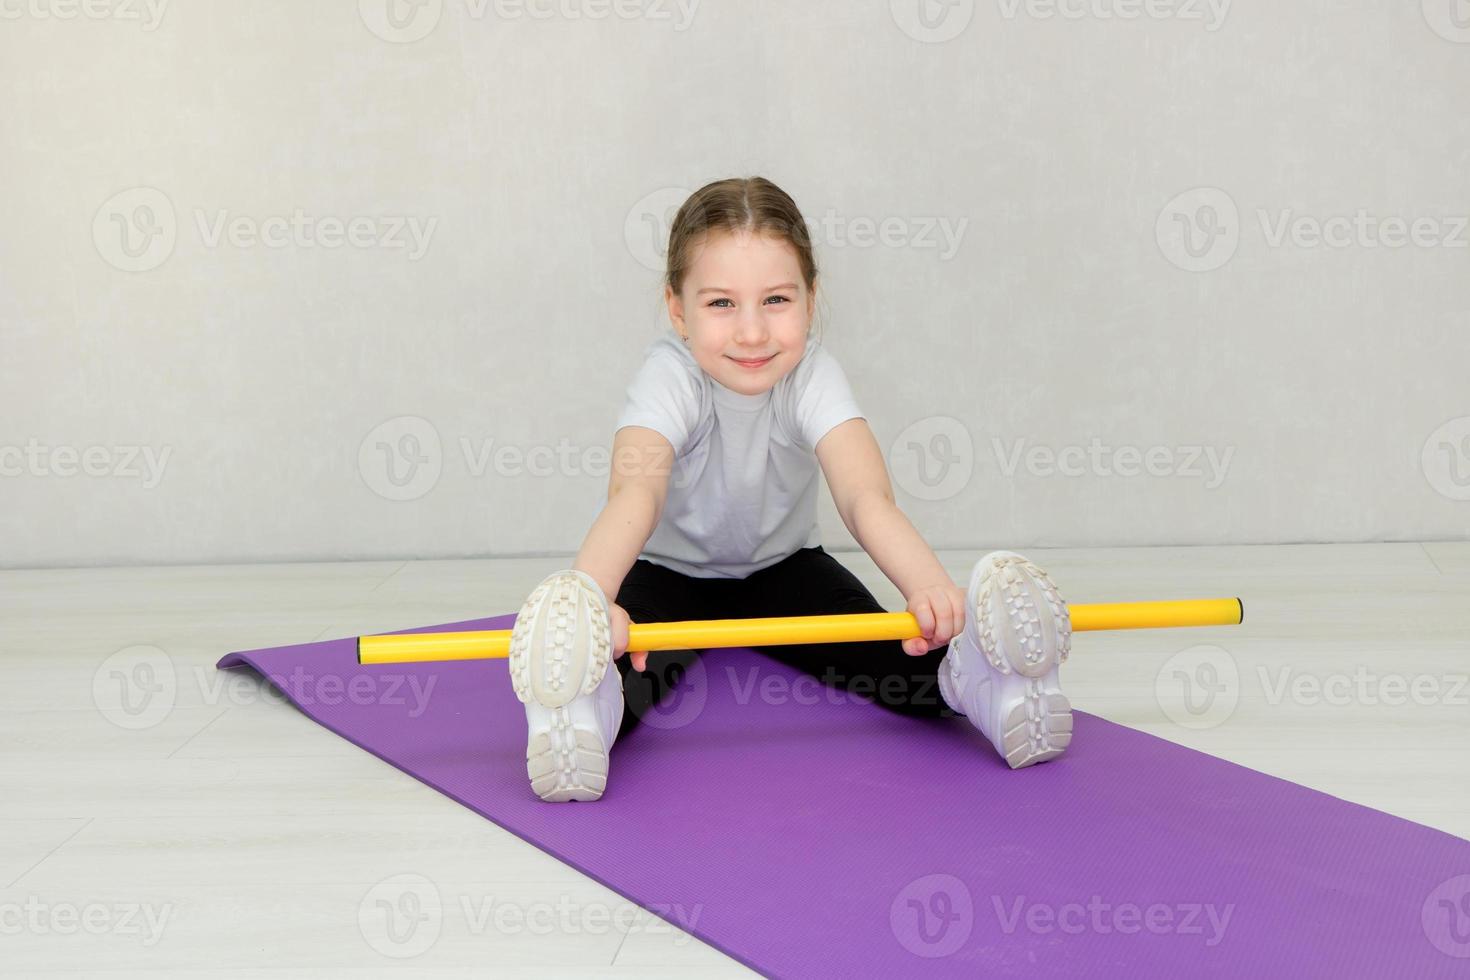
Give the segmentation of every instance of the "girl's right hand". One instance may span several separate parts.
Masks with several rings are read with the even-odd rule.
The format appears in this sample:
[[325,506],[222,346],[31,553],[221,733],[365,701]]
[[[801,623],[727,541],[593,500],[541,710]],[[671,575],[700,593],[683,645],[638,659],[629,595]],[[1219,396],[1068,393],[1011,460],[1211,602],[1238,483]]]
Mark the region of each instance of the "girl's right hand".
[[[614,661],[626,654],[629,641],[629,633],[630,619],[628,614],[618,603],[610,603],[609,616],[612,638],[612,654]],[[640,672],[646,669],[646,651],[636,651],[631,654],[633,667]]]

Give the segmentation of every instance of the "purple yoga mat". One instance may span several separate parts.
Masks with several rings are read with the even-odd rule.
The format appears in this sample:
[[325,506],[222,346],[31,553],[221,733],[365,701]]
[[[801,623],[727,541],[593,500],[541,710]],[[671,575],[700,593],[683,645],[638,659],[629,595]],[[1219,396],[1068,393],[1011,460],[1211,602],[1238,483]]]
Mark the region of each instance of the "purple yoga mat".
[[[1069,753],[1044,765],[1011,772],[964,718],[920,719],[895,715],[746,649],[708,650],[665,704],[613,748],[609,787],[599,802],[544,804],[531,793],[524,768],[525,720],[501,661],[359,666],[351,638],[229,654],[218,667],[254,666],[318,722],[763,974],[784,977],[1024,976],[1029,977],[1465,977],[1470,974],[1470,842],[1078,712]],[[514,614],[401,632],[510,628]]]

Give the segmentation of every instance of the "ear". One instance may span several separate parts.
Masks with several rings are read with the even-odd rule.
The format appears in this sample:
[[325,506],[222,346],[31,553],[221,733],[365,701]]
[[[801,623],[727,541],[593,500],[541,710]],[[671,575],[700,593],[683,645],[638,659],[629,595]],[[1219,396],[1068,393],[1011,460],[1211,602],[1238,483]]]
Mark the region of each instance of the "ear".
[[684,312],[682,298],[673,291],[672,287],[666,284],[664,288],[665,299],[670,319],[681,334],[687,334],[684,321]]

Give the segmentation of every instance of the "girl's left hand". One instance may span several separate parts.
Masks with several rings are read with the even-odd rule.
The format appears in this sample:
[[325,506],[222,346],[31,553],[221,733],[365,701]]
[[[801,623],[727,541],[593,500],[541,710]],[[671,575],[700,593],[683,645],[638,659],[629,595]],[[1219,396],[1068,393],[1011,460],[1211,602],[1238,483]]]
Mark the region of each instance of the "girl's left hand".
[[904,652],[911,656],[920,656],[932,649],[946,644],[963,630],[965,619],[966,594],[952,580],[919,589],[909,597],[908,611],[915,616],[923,635],[902,641]]

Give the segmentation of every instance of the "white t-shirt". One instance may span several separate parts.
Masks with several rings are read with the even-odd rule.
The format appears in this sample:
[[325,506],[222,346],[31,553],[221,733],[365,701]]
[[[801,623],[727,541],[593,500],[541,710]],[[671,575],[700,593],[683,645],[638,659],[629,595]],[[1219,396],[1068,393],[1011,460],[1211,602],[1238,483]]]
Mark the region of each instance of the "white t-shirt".
[[675,460],[660,521],[638,557],[694,577],[742,579],[803,549],[821,544],[815,509],[821,473],[814,447],[831,428],[848,419],[864,416],[836,359],[810,336],[800,362],[765,393],[748,395],[729,389],[704,372],[672,327],[646,348],[645,359],[627,389],[626,401],[614,429],[636,424],[662,433],[674,447]]

